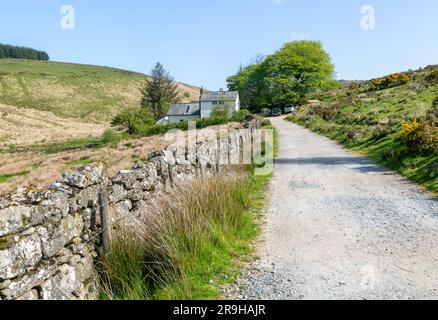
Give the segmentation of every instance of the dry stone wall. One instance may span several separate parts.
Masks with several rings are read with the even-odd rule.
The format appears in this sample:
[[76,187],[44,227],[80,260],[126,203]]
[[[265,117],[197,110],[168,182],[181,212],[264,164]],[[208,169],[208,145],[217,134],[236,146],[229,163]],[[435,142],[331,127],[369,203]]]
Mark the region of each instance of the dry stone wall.
[[95,265],[101,251],[101,236],[102,230],[100,221],[99,192],[103,191],[107,194],[110,223],[114,227],[138,215],[145,203],[154,197],[162,196],[167,189],[178,183],[217,174],[222,166],[240,158],[242,146],[249,145],[254,128],[258,126],[257,122],[248,130],[237,130],[220,140],[206,141],[193,146],[158,151],[149,155],[148,160],[111,178],[107,177],[104,164],[80,167],[75,173],[66,174],[46,190],[23,188],[11,195],[0,197],[0,300],[48,300],[97,299],[99,294]]

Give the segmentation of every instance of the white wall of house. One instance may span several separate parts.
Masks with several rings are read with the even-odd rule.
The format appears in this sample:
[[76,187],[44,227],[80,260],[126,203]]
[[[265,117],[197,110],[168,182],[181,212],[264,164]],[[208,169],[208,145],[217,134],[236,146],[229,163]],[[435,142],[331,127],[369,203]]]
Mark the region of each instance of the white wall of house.
[[201,118],[206,118],[210,117],[212,111],[214,107],[216,107],[217,106],[212,104],[214,103],[210,101],[206,102],[201,102]]
[[235,109],[236,113],[238,111],[240,111],[241,107],[240,101],[240,97],[238,94],[237,97],[235,104]]
[[169,120],[169,123],[176,123],[193,120],[195,119],[199,119],[201,117],[199,116],[191,116],[193,115],[188,116],[182,115],[178,115],[180,116],[168,116]]
[[[210,117],[212,111],[215,107],[220,106],[219,101],[215,104],[211,101],[204,101],[202,102],[201,103],[201,118],[206,118]],[[229,105],[233,112],[238,112],[241,108],[240,102],[240,98],[238,95],[236,101],[225,101],[221,102],[224,103],[221,105]]]

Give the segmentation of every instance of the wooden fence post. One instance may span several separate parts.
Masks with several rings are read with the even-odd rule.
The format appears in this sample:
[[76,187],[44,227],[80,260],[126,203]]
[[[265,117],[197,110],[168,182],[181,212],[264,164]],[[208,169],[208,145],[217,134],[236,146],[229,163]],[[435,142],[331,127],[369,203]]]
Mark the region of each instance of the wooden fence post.
[[108,203],[106,193],[103,189],[99,193],[99,208],[101,221],[103,250],[106,255],[110,250],[111,240],[111,228],[108,209]]

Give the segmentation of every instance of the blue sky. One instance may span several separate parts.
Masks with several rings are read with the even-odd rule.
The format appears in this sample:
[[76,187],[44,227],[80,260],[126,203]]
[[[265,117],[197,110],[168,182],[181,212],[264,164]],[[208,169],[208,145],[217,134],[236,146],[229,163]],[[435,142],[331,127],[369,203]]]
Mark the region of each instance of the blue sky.
[[[269,54],[280,48],[283,43],[302,38],[320,40],[332,58],[337,71],[337,77],[343,79],[365,79],[390,73],[438,63],[438,0],[418,0],[414,2],[405,0],[188,0],[60,0],[15,0],[2,2],[0,6],[0,42],[33,47],[47,51],[53,60],[111,66],[148,73],[156,61],[161,61],[178,81],[215,89],[225,86],[225,79],[257,54]],[[76,30],[63,30],[60,26],[62,15],[60,11],[63,5],[71,5],[75,8],[76,20]],[[374,30],[362,30],[361,25],[361,8],[365,5],[372,5],[375,9],[376,25]]]

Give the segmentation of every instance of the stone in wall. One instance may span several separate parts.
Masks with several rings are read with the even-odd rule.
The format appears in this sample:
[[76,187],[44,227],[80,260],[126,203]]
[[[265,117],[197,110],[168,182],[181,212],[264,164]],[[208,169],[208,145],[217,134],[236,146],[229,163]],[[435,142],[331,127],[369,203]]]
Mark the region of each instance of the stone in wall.
[[0,197],[0,209],[3,209],[7,207],[8,205],[9,207],[9,201],[6,199],[2,197]]
[[110,214],[112,221],[113,224],[115,224],[122,219],[126,218],[130,215],[130,211],[132,208],[132,202],[129,200],[125,200],[123,201],[118,203],[110,207]]
[[132,189],[132,187],[137,180],[134,174],[129,170],[125,170],[123,171],[122,171],[117,175],[113,181],[113,182],[117,184],[121,184],[128,190]]
[[178,165],[189,165],[191,164],[189,160],[187,158],[187,153],[186,148],[181,147],[177,147],[172,150],[175,160],[175,164]]
[[42,223],[45,217],[45,212],[43,208],[39,206],[12,205],[0,210],[0,237],[2,237],[17,233]]
[[109,201],[112,205],[113,204],[121,201],[125,199],[127,195],[127,191],[122,184],[113,184],[111,187],[110,185],[108,189],[109,197],[108,195]]
[[80,189],[84,189],[90,186],[99,184],[104,182],[105,178],[104,177],[104,164],[100,164],[96,167],[86,166],[80,167],[77,172],[68,174],[64,174],[62,178],[58,182],[58,184],[66,185],[67,186]]
[[42,258],[42,250],[40,240],[35,230],[29,229],[26,234],[16,235],[0,239],[0,281],[14,278],[22,275],[27,271],[33,268]]
[[57,254],[68,244],[75,238],[80,237],[82,233],[84,225],[83,218],[79,213],[74,215],[69,215],[59,220],[55,218],[50,219],[45,225],[37,228],[38,233],[41,239],[42,251],[45,259],[51,258]]
[[96,207],[98,204],[98,197],[99,193],[102,189],[102,185],[95,185],[88,187],[80,191],[77,197],[77,201],[78,207],[83,209],[87,208]]

